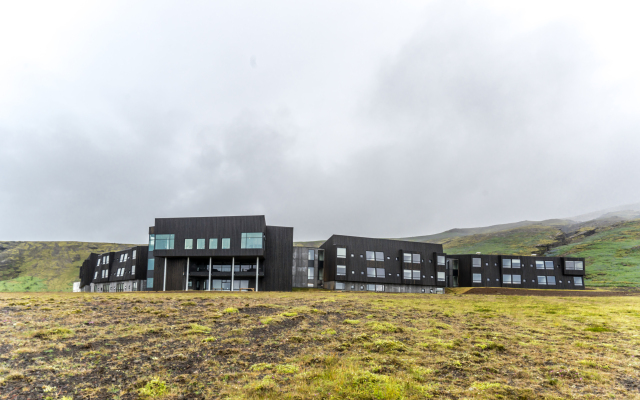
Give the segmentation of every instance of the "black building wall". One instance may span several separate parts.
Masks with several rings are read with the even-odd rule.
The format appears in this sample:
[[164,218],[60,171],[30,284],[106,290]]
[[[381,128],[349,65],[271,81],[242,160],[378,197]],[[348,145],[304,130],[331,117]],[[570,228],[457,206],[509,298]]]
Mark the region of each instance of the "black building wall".
[[293,228],[289,227],[285,227],[267,226],[267,231],[265,247],[265,259],[263,285],[259,290],[272,291],[292,291],[292,271],[293,249]]

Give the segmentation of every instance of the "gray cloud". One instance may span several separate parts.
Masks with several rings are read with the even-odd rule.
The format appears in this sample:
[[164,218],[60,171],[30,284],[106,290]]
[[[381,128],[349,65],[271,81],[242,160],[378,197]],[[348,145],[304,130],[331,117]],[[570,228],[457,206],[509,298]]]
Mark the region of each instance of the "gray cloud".
[[[426,234],[450,228],[573,215],[619,204],[636,202],[640,191],[631,184],[640,166],[636,153],[639,120],[632,112],[635,99],[621,84],[602,81],[600,59],[580,30],[563,20],[529,29],[476,3],[435,2],[420,13],[413,34],[389,33],[413,12],[350,20],[357,10],[348,6],[346,16],[335,12],[340,5],[330,3],[319,11],[291,5],[277,10],[253,10],[247,6],[179,10],[167,2],[150,11],[142,6],[108,17],[70,47],[62,69],[29,71],[31,79],[20,82],[21,96],[0,119],[0,238],[6,240],[75,240],[143,242],[154,217],[265,214],[269,224],[294,226],[297,240],[323,239],[334,233],[388,237]],[[395,24],[380,30],[374,22],[386,20]]]

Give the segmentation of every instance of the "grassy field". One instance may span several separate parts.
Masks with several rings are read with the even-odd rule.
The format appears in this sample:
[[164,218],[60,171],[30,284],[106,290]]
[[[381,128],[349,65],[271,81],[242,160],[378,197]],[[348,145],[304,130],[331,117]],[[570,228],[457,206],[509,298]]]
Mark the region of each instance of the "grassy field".
[[415,399],[434,398],[457,399],[640,399],[640,296],[588,298],[455,295],[416,295],[304,291],[289,293],[118,293],[101,295],[85,293],[53,294],[0,294],[0,398],[77,399],[185,399]]

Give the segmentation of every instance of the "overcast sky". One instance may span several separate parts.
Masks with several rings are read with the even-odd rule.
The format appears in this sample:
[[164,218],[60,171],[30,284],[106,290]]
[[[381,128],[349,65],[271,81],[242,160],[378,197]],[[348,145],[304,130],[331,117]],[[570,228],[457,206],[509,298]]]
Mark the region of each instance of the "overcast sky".
[[316,2],[212,1],[153,1],[3,2],[0,6],[0,240],[68,240],[143,243],[155,217],[172,217],[265,214],[269,225],[293,226],[296,240],[324,239],[334,233],[378,237],[402,237],[434,233],[449,229],[570,216],[640,200],[640,54],[636,46],[640,31],[638,2],[532,1],[320,1]]

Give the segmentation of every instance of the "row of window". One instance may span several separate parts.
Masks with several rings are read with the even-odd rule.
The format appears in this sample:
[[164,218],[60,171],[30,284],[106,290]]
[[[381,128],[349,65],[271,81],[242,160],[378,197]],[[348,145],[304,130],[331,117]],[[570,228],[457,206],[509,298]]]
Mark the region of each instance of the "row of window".
[[[116,276],[119,277],[124,276],[124,275],[126,268],[124,267],[120,268],[116,271]],[[135,265],[132,265],[131,274],[135,274]]]
[[[379,284],[364,284],[360,286],[360,290],[374,291],[379,292],[385,292],[385,285]],[[335,282],[335,290],[346,290],[347,284],[343,282]],[[444,294],[444,288],[436,288],[436,293],[440,294]],[[351,284],[351,290],[356,290],[356,284]],[[430,293],[434,293],[434,289],[430,289]],[[423,294],[427,290],[422,289]]]
[[[369,261],[384,262],[385,260],[384,252],[369,251],[365,251],[366,260]],[[414,263],[418,264],[421,263],[421,255],[417,253],[403,253],[403,263]],[[337,247],[337,258],[347,258],[347,253],[346,248]],[[438,256],[437,259],[438,265],[445,265],[445,256]],[[389,260],[392,258],[387,255],[386,259]],[[351,257],[354,257],[354,254],[351,254]]]
[[580,270],[580,271],[584,270],[584,263],[581,261],[565,261],[565,269],[568,270]]
[[[126,262],[128,259],[128,253],[125,253],[120,255],[119,262]],[[133,250],[132,255],[132,259],[135,260],[136,258],[136,254],[137,250]]]
[[[520,284],[527,281],[521,279],[521,275],[503,274],[503,284]],[[540,285],[556,285],[556,276],[537,276],[537,283]],[[473,273],[473,283],[482,283],[482,274]],[[575,286],[583,286],[583,281],[582,277],[577,276],[573,277]],[[488,277],[486,281],[491,281]],[[570,280],[566,282],[571,283]],[[562,281],[558,282],[562,284]]]
[[[520,259],[502,259],[502,268],[521,268],[522,264]],[[554,270],[554,262],[547,260],[548,261],[536,260],[535,263],[536,269],[544,270],[542,269],[550,270]],[[565,261],[566,270],[584,270],[584,263],[581,261]],[[472,267],[481,267],[482,263],[480,258],[472,258]]]
[[[158,234],[149,236],[149,251],[160,250],[173,250],[175,242],[175,234]],[[241,233],[241,249],[259,249],[263,248],[263,234],[260,232],[255,232],[251,233]],[[196,249],[205,249],[206,241],[204,238],[196,239]],[[209,238],[209,249],[218,249],[218,238]],[[221,249],[230,249],[230,238],[221,238]],[[194,243],[194,239],[185,239],[184,249],[193,249]]]
[[105,255],[107,256],[103,256],[100,258],[98,258],[97,265],[98,266],[100,266],[102,261],[102,264],[108,264],[109,262],[109,255]]

